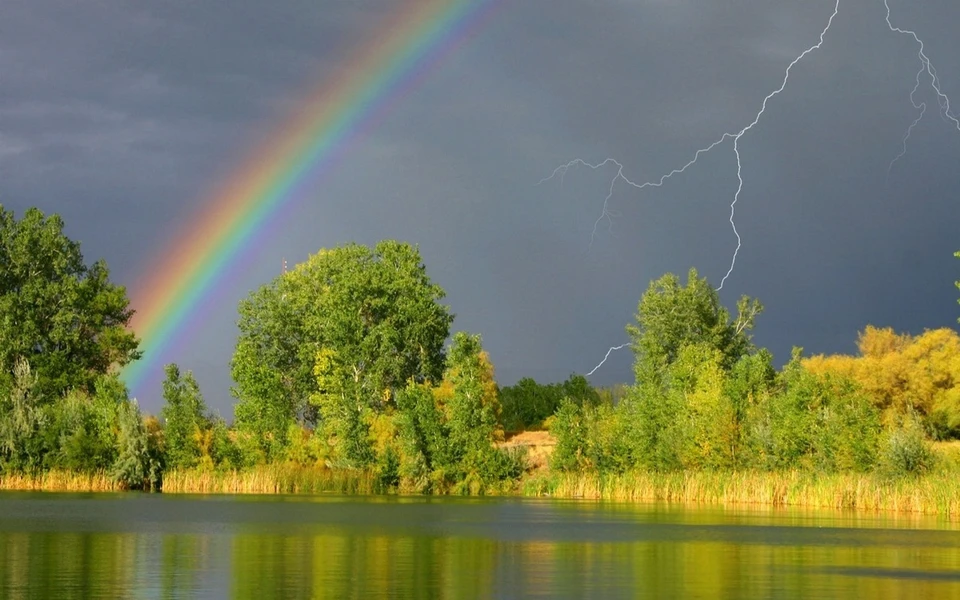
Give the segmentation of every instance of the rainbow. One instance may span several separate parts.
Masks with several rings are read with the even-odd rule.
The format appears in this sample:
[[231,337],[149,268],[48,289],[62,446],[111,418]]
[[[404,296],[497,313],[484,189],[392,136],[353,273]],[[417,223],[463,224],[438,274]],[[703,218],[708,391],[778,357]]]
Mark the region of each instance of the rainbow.
[[126,366],[120,376],[133,393],[143,390],[144,382],[158,380],[166,353],[175,342],[185,337],[188,323],[212,301],[213,291],[244,253],[268,230],[268,225],[289,202],[296,184],[329,169],[358,137],[378,124],[398,101],[486,22],[503,0],[406,0],[371,40],[339,69],[336,76],[321,83],[307,98],[302,107],[200,204],[201,208],[173,238],[156,261],[142,272],[148,274],[131,288],[131,305],[136,312],[131,325],[141,339],[142,359]]

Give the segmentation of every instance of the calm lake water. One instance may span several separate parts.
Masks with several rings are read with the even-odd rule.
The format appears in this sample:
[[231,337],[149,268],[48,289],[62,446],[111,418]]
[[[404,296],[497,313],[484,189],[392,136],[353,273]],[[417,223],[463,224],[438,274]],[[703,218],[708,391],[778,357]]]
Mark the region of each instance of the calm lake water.
[[749,511],[554,500],[208,496],[0,493],[0,597],[5,598],[522,598],[960,598],[960,535],[954,525],[927,519],[827,512]]

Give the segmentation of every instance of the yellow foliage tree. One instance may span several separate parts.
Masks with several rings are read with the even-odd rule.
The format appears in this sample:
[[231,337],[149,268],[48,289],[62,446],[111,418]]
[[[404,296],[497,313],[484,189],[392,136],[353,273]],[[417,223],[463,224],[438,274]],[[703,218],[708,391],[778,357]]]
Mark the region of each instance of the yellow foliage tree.
[[803,365],[810,372],[820,375],[831,373],[847,377],[858,383],[878,408],[884,410],[885,420],[890,424],[912,410],[928,418],[928,424],[944,430],[940,434],[955,435],[960,432],[960,334],[949,328],[929,330],[920,335],[896,334],[892,328],[876,328],[869,326],[860,334],[858,342],[860,356],[833,355],[829,356],[819,355],[804,360]]

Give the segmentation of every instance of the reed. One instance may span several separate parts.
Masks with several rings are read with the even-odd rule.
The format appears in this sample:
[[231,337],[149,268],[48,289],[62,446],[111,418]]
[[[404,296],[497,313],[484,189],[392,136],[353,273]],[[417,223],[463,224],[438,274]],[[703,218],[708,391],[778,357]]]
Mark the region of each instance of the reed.
[[330,493],[368,495],[383,492],[374,475],[368,471],[348,470],[333,470],[325,468],[283,464],[269,464],[242,470],[224,470],[195,469],[167,471],[164,475],[162,489],[163,493],[286,494],[305,494]]
[[109,477],[103,472],[86,473],[60,470],[52,470],[47,472],[35,473],[0,473],[0,490],[46,491],[89,492],[108,492],[121,491],[125,489],[123,485]]
[[558,497],[630,501],[691,503],[695,504],[789,506],[934,514],[953,519],[960,519],[960,478],[952,471],[940,471],[919,477],[889,478],[874,474],[826,474],[807,471],[751,472],[684,471],[667,473],[632,472],[624,474],[572,473],[557,473],[544,475],[527,480],[521,489],[525,495],[548,495]]

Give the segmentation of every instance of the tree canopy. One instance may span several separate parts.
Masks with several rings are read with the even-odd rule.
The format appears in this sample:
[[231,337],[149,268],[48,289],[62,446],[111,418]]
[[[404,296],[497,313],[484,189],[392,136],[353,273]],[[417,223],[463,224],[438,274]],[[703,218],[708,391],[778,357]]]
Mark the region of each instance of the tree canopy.
[[756,316],[764,309],[758,300],[743,296],[738,303],[738,316],[732,321],[729,312],[721,303],[717,291],[709,285],[706,279],[699,277],[696,269],[690,269],[686,286],[682,286],[678,277],[670,272],[651,283],[639,302],[635,325],[626,326],[637,358],[635,369],[638,382],[659,374],[677,359],[682,348],[687,345],[702,344],[721,353],[721,365],[728,370],[741,358],[753,349],[749,333],[753,328]]
[[238,422],[266,436],[283,436],[290,422],[297,417],[310,421],[315,410],[307,401],[316,394],[348,395],[353,401],[370,406],[393,403],[395,391],[411,380],[415,382],[436,381],[442,376],[444,365],[443,345],[453,318],[448,308],[440,303],[446,293],[428,278],[418,248],[398,241],[382,241],[372,248],[357,244],[322,250],[240,302],[239,337],[231,367],[239,402],[236,412]]
[[98,377],[139,357],[138,340],[128,325],[133,314],[124,287],[110,283],[107,265],[100,260],[89,266],[85,266],[79,244],[64,236],[62,219],[55,214],[48,217],[36,208],[28,209],[19,221],[13,213],[0,206],[0,389],[9,388],[17,360],[27,360],[37,381],[36,390],[41,397],[51,399],[75,389],[92,393]]
[[848,378],[856,382],[877,408],[883,411],[888,423],[894,423],[911,413],[917,413],[933,437],[942,438],[960,437],[960,337],[954,329],[946,328],[926,331],[921,335],[898,334],[891,328],[877,328],[868,325],[858,338],[859,356],[837,355],[817,355],[803,361],[804,367],[812,373],[820,375],[832,374]]

